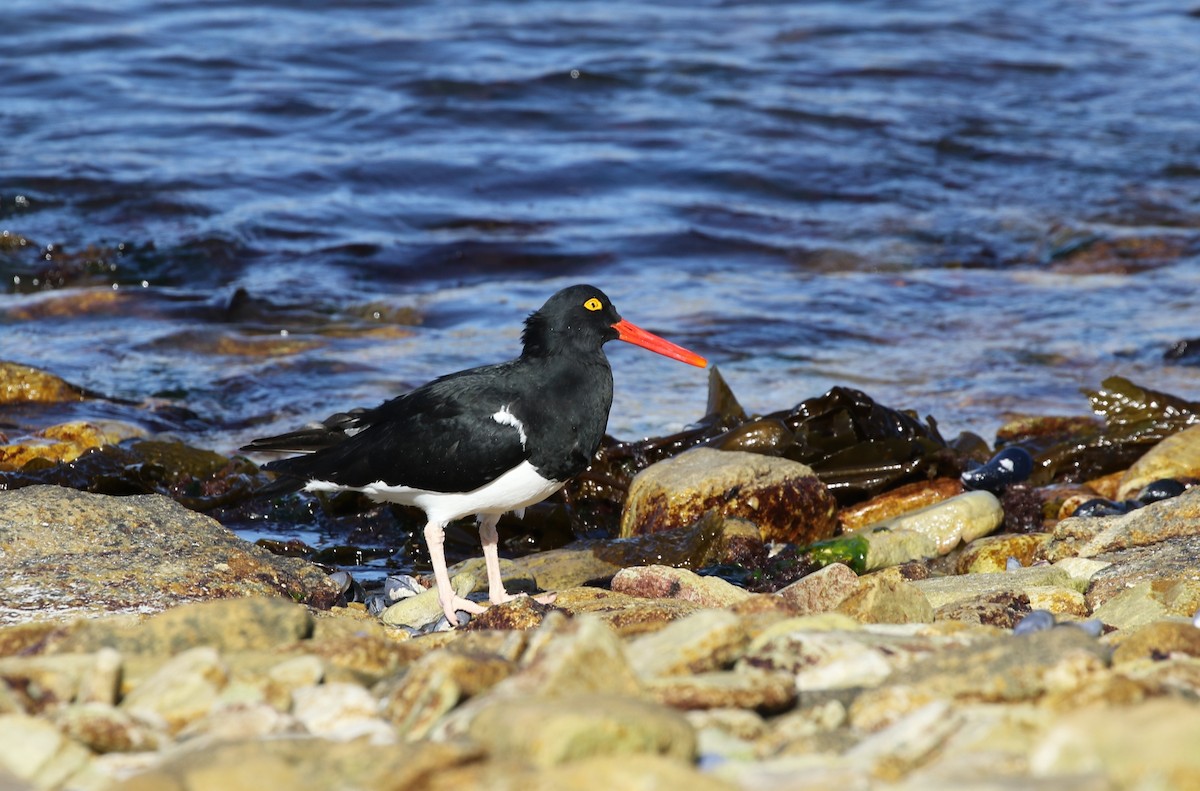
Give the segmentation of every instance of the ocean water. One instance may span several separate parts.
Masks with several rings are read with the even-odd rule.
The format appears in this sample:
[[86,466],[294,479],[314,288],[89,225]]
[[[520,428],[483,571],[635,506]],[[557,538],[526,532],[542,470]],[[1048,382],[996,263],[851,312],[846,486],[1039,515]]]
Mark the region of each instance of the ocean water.
[[[946,434],[968,429],[988,437],[1012,413],[1085,414],[1082,390],[1115,373],[1189,398],[1200,398],[1200,369],[1163,360],[1173,342],[1200,335],[1200,9],[1175,2],[1047,2],[1043,0],[779,2],[353,2],[113,0],[104,3],[7,0],[0,106],[0,358],[34,364],[113,397],[187,412],[165,425],[191,443],[229,452],[247,440],[354,406],[373,404],[445,372],[515,356],[523,317],[561,286],[588,281],[606,290],[626,318],[710,357],[750,411],[776,411],[839,384],[859,387],[885,404],[936,416]],[[706,373],[615,342],[609,346],[617,387],[609,431],[622,438],[668,433],[704,415]]]

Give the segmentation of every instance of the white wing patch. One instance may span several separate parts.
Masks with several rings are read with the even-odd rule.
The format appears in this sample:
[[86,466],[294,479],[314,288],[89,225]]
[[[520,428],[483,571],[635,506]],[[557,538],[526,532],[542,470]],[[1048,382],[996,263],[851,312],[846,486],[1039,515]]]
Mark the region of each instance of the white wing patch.
[[491,416],[498,424],[512,426],[517,429],[520,441],[523,449],[526,447],[527,437],[524,427],[520,420],[511,412],[507,406],[505,406]]

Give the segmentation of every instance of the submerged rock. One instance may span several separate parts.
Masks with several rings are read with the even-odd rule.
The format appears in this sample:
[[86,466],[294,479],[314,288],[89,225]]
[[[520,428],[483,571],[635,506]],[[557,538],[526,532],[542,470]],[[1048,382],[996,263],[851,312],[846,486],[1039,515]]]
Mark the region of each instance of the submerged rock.
[[71,384],[55,375],[24,364],[7,361],[0,361],[0,405],[4,405],[27,402],[47,402],[76,401],[95,396],[84,389]]

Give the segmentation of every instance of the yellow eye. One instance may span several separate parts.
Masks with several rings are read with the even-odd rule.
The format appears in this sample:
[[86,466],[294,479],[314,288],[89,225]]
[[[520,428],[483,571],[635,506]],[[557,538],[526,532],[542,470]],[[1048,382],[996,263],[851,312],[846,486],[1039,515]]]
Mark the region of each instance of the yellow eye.
[[602,309],[602,304],[599,299],[594,297],[587,300],[583,305],[588,311],[598,311]]

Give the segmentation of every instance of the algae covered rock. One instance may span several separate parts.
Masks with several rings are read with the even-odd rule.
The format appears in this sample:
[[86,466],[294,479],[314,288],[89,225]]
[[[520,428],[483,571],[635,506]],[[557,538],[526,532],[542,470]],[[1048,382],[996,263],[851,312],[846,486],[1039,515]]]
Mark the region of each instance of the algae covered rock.
[[746,518],[759,526],[764,540],[797,543],[807,543],[831,536],[835,524],[836,502],[809,467],[789,460],[757,454],[696,448],[648,468],[634,478],[621,520],[621,536],[625,537],[670,530],[691,525],[707,511],[715,510],[724,515]]

